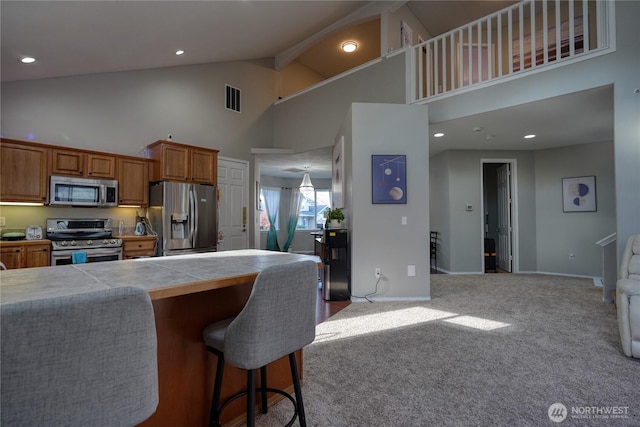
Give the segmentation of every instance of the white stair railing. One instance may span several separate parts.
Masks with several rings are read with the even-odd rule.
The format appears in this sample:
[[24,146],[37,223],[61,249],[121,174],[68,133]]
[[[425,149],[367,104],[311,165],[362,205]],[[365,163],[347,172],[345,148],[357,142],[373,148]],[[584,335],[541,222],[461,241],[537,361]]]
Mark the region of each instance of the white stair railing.
[[614,26],[613,21],[614,1],[577,0],[526,0],[412,47],[409,55],[410,79],[408,85],[408,102],[413,103],[425,102],[428,98],[449,94],[498,80],[561,64],[571,60],[585,59],[606,50],[615,48]]

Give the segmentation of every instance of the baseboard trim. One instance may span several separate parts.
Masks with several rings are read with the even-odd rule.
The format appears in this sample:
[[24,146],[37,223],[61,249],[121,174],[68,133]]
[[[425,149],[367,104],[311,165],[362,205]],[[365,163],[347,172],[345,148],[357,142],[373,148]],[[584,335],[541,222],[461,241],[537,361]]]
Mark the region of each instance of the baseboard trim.
[[[422,302],[431,301],[431,297],[377,297],[371,296],[367,298],[374,302]],[[364,302],[370,302],[363,297],[355,297],[351,296],[351,302],[355,303]]]

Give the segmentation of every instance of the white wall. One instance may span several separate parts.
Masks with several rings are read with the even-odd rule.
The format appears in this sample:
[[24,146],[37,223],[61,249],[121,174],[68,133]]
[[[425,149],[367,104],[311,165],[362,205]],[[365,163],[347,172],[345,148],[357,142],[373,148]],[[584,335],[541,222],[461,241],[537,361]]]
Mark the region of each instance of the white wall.
[[[377,294],[372,299],[430,299],[429,254],[429,213],[428,106],[354,103],[345,121],[351,124],[347,126],[343,125],[340,134],[345,135],[347,165],[352,164],[347,176],[348,185],[346,210],[351,234],[351,283],[353,295],[362,296],[375,291],[375,268],[381,268],[382,275]],[[372,171],[371,158],[373,154],[407,155],[407,204],[372,204]],[[416,265],[416,277],[407,277],[407,265]],[[407,217],[407,224],[403,226],[401,220],[403,216]]]

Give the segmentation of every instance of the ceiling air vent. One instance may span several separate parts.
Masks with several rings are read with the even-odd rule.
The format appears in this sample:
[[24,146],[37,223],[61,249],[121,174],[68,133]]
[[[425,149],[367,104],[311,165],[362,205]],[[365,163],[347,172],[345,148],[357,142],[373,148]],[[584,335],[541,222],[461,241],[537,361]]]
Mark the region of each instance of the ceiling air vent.
[[225,85],[226,97],[226,109],[238,112],[241,112],[240,96],[241,92],[240,89],[227,85]]

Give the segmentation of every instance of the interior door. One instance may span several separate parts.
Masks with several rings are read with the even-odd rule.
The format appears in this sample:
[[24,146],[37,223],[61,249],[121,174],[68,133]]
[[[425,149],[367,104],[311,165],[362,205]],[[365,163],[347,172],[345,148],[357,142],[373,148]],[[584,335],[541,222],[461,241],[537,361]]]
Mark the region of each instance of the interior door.
[[506,163],[499,167],[497,173],[498,197],[498,242],[496,250],[497,254],[498,267],[511,273],[512,269],[512,216],[511,177],[510,164]]
[[218,163],[219,214],[218,223],[218,251],[248,249],[248,213],[249,191],[249,167],[248,162],[240,160],[220,157]]

